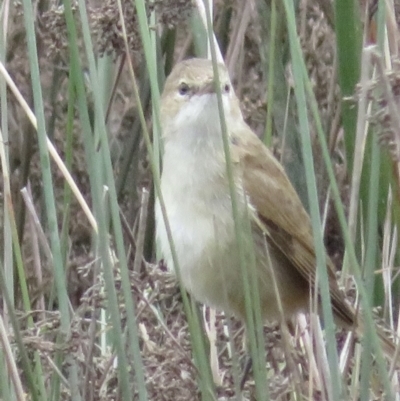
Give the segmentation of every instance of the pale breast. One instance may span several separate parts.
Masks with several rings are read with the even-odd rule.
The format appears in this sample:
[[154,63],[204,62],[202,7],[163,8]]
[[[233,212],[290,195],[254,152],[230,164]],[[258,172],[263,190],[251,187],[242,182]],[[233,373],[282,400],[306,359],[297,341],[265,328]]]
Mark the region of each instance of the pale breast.
[[[235,244],[235,233],[229,192],[217,195],[207,186],[200,194],[195,187],[192,191],[189,186],[182,182],[171,191],[171,186],[167,177],[163,177],[162,190],[177,256],[182,279],[185,286],[199,301],[219,308],[226,309],[224,288],[231,283],[232,276],[237,269],[237,252]],[[168,266],[173,269],[173,261],[164,223],[162,218],[159,203],[156,207],[157,231],[157,239]],[[233,271],[226,272],[227,264]],[[225,273],[229,274],[230,277],[225,277]],[[179,187],[185,190],[180,192]]]
[[[198,136],[189,143],[169,141],[165,146],[164,165],[162,177],[162,191],[184,287],[200,302],[245,318],[244,287],[234,221],[232,215],[232,207],[229,187],[226,174],[223,151],[207,147],[209,142],[203,141],[201,132],[197,132]],[[271,248],[268,256],[266,252],[267,246],[263,233],[253,227],[245,244],[245,269],[255,260],[255,272],[258,285],[262,312],[265,318],[276,319],[277,305],[273,282],[268,265],[270,260],[275,270],[279,291],[286,296],[282,300],[284,309],[290,313],[304,306],[308,293],[304,293],[298,285],[298,277],[293,277],[291,266],[278,250]],[[159,204],[156,202],[156,218],[157,240],[166,263],[172,271],[174,266],[169,242]],[[247,211],[248,201],[240,182],[240,175],[236,174],[236,193],[243,227],[249,228],[249,222],[245,219],[253,210]]]

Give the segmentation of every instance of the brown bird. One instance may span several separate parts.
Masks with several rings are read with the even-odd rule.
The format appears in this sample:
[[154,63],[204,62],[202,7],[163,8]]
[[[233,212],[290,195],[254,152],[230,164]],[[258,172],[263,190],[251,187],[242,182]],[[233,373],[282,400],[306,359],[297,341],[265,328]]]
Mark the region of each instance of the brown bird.
[[[190,59],[177,64],[167,79],[161,100],[161,120],[163,132],[164,151],[161,187],[184,286],[198,300],[206,304],[232,313],[245,321],[245,292],[242,277],[232,209],[232,205],[218,108],[214,75],[211,61],[204,59]],[[220,64],[218,68],[231,155],[236,197],[238,201],[239,219],[242,225],[249,218],[253,246],[246,246],[246,260],[255,255],[256,276],[263,318],[270,320],[280,320],[280,316],[272,272],[276,281],[285,319],[299,312],[310,310],[310,290],[316,285],[316,260],[312,230],[310,219],[283,168],[271,152],[252,131],[244,120],[225,66]],[[331,301],[335,320],[345,327],[353,327],[356,322],[356,315],[339,289],[335,277],[335,271],[332,261],[326,256]],[[156,203],[157,238],[167,264],[173,266],[171,252],[159,204]]]

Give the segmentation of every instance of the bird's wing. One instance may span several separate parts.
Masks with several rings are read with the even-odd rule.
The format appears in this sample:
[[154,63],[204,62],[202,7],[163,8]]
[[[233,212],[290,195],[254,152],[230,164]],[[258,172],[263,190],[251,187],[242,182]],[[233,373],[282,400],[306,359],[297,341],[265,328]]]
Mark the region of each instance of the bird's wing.
[[[310,219],[283,168],[273,155],[247,125],[241,127],[231,138],[231,148],[232,158],[235,162],[240,164],[242,176],[242,184],[252,205],[257,212],[255,220],[270,241],[285,254],[296,270],[314,287],[316,279],[316,259],[314,249],[314,244]],[[333,263],[327,255],[328,275],[333,309],[338,317],[346,324],[352,325],[354,321],[354,314],[345,302],[344,297],[337,285]]]

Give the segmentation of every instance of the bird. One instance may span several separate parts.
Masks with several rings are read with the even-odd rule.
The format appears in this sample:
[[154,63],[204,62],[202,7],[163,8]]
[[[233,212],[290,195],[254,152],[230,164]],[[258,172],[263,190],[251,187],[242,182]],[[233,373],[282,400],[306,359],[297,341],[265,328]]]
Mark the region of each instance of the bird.
[[[288,320],[300,312],[308,312],[312,306],[310,294],[317,290],[316,256],[311,221],[297,193],[279,161],[245,122],[238,99],[234,92],[227,70],[223,63],[218,63],[219,82],[225,118],[237,211],[237,220],[233,218],[232,195],[227,168],[213,65],[209,59],[192,58],[177,63],[166,80],[160,103],[160,112],[164,152],[162,162],[161,191],[177,257],[182,284],[199,302],[234,315],[246,321],[245,288],[242,275],[239,249],[235,232],[235,224],[248,229],[244,261],[254,260],[254,271],[262,318],[267,321],[281,321],[282,317]],[[336,280],[335,265],[326,253],[330,299],[335,322],[344,328],[360,327],[355,309],[348,303]],[[156,238],[167,266],[175,266],[159,199],[155,204]],[[381,340],[393,353],[394,347],[384,334],[379,333]]]

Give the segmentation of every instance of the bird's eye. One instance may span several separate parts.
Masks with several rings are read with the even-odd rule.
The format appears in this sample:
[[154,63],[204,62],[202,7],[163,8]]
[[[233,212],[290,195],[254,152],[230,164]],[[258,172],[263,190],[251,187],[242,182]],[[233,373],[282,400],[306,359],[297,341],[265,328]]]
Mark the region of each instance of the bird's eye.
[[190,90],[189,85],[184,82],[180,83],[178,90],[180,95],[184,96],[184,95],[188,94]]
[[225,84],[223,88],[223,92],[225,93],[229,93],[230,91],[230,86],[229,84]]

